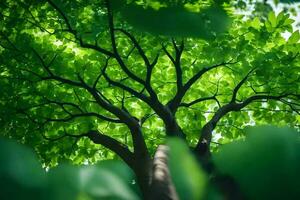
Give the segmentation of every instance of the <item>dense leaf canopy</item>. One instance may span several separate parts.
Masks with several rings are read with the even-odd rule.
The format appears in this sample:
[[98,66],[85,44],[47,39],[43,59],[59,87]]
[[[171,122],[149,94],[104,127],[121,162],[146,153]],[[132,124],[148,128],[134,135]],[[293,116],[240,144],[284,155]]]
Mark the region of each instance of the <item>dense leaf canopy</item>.
[[[250,11],[243,7],[251,4],[241,1],[183,1],[179,3],[175,1],[136,1],[126,4],[118,1],[86,0],[67,1],[51,0],[46,1],[2,0],[0,4],[0,86],[1,90],[0,103],[0,125],[1,135],[17,139],[34,147],[46,166],[54,165],[63,160],[70,160],[74,163],[94,162],[100,159],[113,157],[117,154],[129,164],[131,152],[144,154],[147,150],[152,154],[158,145],[164,142],[166,136],[178,136],[185,139],[192,148],[204,141],[210,143],[213,149],[222,144],[244,136],[243,128],[256,124],[273,124],[279,126],[299,127],[300,93],[300,42],[300,35],[293,25],[294,20],[284,11],[277,13],[258,10]],[[244,10],[252,14],[237,14],[236,10]],[[251,2],[258,7],[262,4]]]

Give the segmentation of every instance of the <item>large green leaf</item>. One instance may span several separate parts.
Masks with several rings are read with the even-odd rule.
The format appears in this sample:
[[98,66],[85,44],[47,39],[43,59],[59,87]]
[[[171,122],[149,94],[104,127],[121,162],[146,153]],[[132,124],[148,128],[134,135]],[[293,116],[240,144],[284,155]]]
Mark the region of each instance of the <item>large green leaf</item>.
[[133,185],[134,181],[134,175],[130,168],[124,163],[120,161],[104,161],[92,166],[76,166],[63,164],[56,168],[50,169],[48,173],[43,169],[30,149],[14,142],[0,139],[0,182],[1,190],[0,195],[1,199],[9,199],[13,200],[24,199],[39,199],[60,200],[71,199],[107,199],[134,200],[141,199],[138,195],[139,191],[136,185]]
[[47,195],[47,198],[52,199],[62,200],[67,199],[76,199],[80,198],[87,199],[108,199],[131,200],[135,200],[139,198],[131,185],[135,181],[131,170],[123,163],[116,161],[107,161],[98,165],[77,167],[70,165],[61,165],[55,169],[51,169],[49,173],[49,183]]
[[46,185],[46,175],[45,171],[41,167],[41,165],[38,161],[32,150],[22,145],[18,144],[13,141],[9,140],[5,140],[1,138],[0,141],[0,191],[0,199],[10,199],[14,200],[21,199],[40,199],[42,195],[44,189]]
[[207,177],[205,173],[201,168],[196,160],[191,153],[189,149],[183,141],[179,139],[170,138],[167,142],[168,147],[170,148],[169,153],[169,167],[172,179],[180,199],[189,200],[199,200],[203,199],[206,194],[205,192],[207,184]]
[[127,4],[117,1],[115,3],[116,10],[119,11],[126,21],[127,21],[136,28],[142,31],[146,31],[155,34],[167,36],[186,37],[198,37],[206,39],[212,39],[217,34],[224,33],[227,29],[230,21],[229,17],[223,8],[219,6],[213,6],[204,9],[198,12],[192,12],[188,10],[182,5],[178,6],[167,7],[163,7],[159,9],[154,9],[150,7],[146,8],[133,4]]
[[236,182],[247,199],[265,199],[297,199],[300,194],[299,188],[300,186],[300,176],[298,171],[300,167],[300,148],[299,133],[293,130],[286,128],[264,127],[260,127],[249,130],[245,139],[222,146],[219,152],[214,154],[214,162],[219,173],[231,176]]

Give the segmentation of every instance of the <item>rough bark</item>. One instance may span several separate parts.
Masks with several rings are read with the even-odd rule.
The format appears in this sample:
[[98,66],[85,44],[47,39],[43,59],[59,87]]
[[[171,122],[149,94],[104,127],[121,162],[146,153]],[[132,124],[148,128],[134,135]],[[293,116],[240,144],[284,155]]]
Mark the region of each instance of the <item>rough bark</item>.
[[179,200],[179,199],[172,181],[168,165],[168,147],[164,145],[160,145],[157,149],[153,160],[153,164],[152,181],[150,187],[150,191],[147,197],[147,199],[164,200]]
[[164,145],[160,145],[157,150],[153,159],[146,158],[141,160],[137,161],[135,166],[133,170],[134,170],[137,177],[137,181],[140,187],[144,199],[149,200],[179,200],[179,199],[174,186],[171,178],[170,173],[168,166],[168,147]]
[[146,158],[142,159],[136,160],[135,165],[133,169],[136,175],[137,184],[138,184],[141,191],[142,195],[144,199],[146,198],[148,193],[149,193],[149,188],[151,183],[152,177],[152,159],[150,158]]

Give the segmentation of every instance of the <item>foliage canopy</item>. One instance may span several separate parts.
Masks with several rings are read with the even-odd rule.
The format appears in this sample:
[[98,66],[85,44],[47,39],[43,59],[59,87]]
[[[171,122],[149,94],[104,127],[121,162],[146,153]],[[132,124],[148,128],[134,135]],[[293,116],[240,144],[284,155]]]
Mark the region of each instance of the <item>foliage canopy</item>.
[[[91,161],[111,154],[102,148],[99,154],[98,146],[79,136],[91,130],[97,130],[118,140],[132,150],[134,146],[126,118],[139,120],[148,149],[152,152],[164,139],[166,134],[164,130],[166,125],[165,106],[169,108],[187,138],[187,142],[192,146],[197,144],[202,127],[217,115],[219,111],[234,102],[240,106],[235,110],[231,108],[225,112],[214,131],[221,134],[222,138],[214,142],[225,143],[244,134],[240,129],[254,123],[299,126],[299,105],[297,101],[299,97],[299,31],[293,31],[292,21],[284,11],[277,15],[270,11],[267,18],[258,17],[241,20],[241,16],[230,14],[232,21],[230,28],[224,33],[216,35],[211,32],[212,41],[199,38],[184,37],[173,30],[174,37],[162,35],[151,35],[124,22],[124,17],[116,11],[113,28],[106,18],[112,18],[102,1],[8,1],[1,2],[1,85],[2,91],[1,102],[1,125],[3,134],[8,134],[34,146],[39,152],[47,165],[65,157],[79,164],[87,159]],[[209,2],[201,4],[197,1],[190,1],[188,5],[193,8],[218,5],[230,9],[229,2]],[[287,31],[292,34],[287,41],[281,34]],[[221,19],[214,15],[216,21],[210,27],[216,27]],[[49,142],[44,138],[52,140],[62,139],[55,143]],[[154,6],[160,4],[155,1]]]
[[[32,0],[3,0],[0,4],[0,86],[1,90],[0,103],[0,129],[3,136],[16,139],[31,146],[35,149],[45,166],[53,166],[62,161],[68,160],[75,164],[94,163],[100,159],[120,157],[130,166],[138,177],[144,177],[146,169],[158,145],[164,143],[167,136],[181,138],[201,159],[209,157],[211,151],[216,150],[220,144],[224,144],[245,136],[243,128],[252,125],[269,124],[299,128],[300,100],[300,57],[300,33],[293,25],[294,21],[286,10],[275,14],[268,2],[217,0],[156,1],[80,0],[73,1],[45,0],[38,1]],[[240,10],[250,13],[247,17],[236,13]],[[246,10],[253,5],[255,10]],[[288,33],[289,37],[283,37]]]

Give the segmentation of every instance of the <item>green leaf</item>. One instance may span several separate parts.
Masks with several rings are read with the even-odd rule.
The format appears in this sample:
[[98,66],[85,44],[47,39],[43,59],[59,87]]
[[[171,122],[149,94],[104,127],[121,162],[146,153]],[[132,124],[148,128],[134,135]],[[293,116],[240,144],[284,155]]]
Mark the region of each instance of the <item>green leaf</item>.
[[10,140],[6,140],[0,139],[0,184],[1,190],[0,195],[0,199],[10,199],[14,200],[21,199],[40,199],[44,188],[46,184],[46,175],[37,159],[32,150],[24,146]]
[[261,23],[258,17],[255,17],[251,23],[251,26],[256,29],[259,30],[261,26]]
[[[214,37],[215,34],[219,34],[225,32],[230,22],[229,17],[223,8],[215,6],[212,6],[200,12],[191,12],[187,10],[181,6],[163,7],[158,10],[151,8],[144,8],[140,6],[133,4],[129,4],[127,5],[123,3],[125,5],[121,6],[117,6],[116,10],[120,12],[126,21],[128,22],[136,28],[140,30],[149,32],[153,34],[163,35],[167,36],[186,37],[198,37],[206,39],[210,39]],[[114,4],[123,4],[122,3],[117,1]]]
[[297,31],[296,31],[293,33],[292,34],[289,38],[288,41],[288,43],[293,44],[298,43],[298,42],[300,39],[300,34],[298,29]]
[[118,161],[109,161],[102,163],[100,162],[99,164],[91,166],[85,166],[79,167],[68,165],[61,165],[54,169],[50,170],[49,175],[49,185],[46,199],[57,200],[72,199],[76,199],[82,196],[89,199],[105,199],[128,200],[136,200],[140,199],[136,192],[131,185],[134,180],[131,170],[124,164]]
[[174,138],[169,138],[166,144],[170,147],[169,156],[169,165],[171,176],[180,199],[189,200],[200,200],[204,198],[207,181],[206,175],[197,162],[186,145],[182,140]]
[[268,19],[271,24],[272,27],[275,28],[277,24],[277,22],[276,17],[274,12],[273,11],[268,14]]
[[299,188],[300,186],[300,176],[298,172],[300,165],[300,146],[299,133],[293,130],[286,128],[264,127],[260,127],[258,128],[253,128],[248,131],[245,141],[238,141],[222,146],[219,152],[214,154],[213,159],[217,169],[220,174],[231,176],[241,189],[247,199],[283,199],[288,196],[291,199],[297,199],[300,194]]

